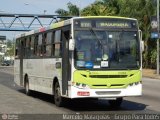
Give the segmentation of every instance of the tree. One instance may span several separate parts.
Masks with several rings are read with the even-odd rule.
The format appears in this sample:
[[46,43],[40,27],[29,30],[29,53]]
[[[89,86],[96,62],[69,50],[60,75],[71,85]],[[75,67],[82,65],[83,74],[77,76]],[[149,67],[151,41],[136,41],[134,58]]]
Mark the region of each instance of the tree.
[[83,9],[81,13],[83,16],[107,16],[105,15],[110,16],[117,15],[118,11],[119,11],[118,2],[117,0],[97,0],[97,1]]
[[66,4],[68,5],[67,6],[68,10],[60,9],[56,10],[55,13],[59,14],[57,15],[66,16],[79,16],[80,11],[79,7],[78,7],[70,2]]
[[14,56],[14,42],[10,40],[7,40],[7,50],[5,54],[5,56]]
[[120,14],[119,13],[120,9],[119,2],[120,4],[119,0],[99,0],[102,1],[103,5],[107,7],[108,10],[106,11],[109,12],[105,15],[112,15],[112,16]]
[[96,1],[96,2],[88,6],[81,11],[81,15],[84,16],[95,16],[106,15],[107,12],[105,11],[107,11],[106,6],[105,7],[101,1]]
[[[154,61],[151,59],[154,59],[156,54],[153,54],[155,50],[156,46],[156,41],[151,40],[150,36],[151,26],[150,19],[152,15],[155,15],[155,11],[156,11],[154,6],[153,1],[147,0],[145,1],[146,3],[144,7],[143,14],[144,12],[141,24],[141,29],[143,32],[143,36],[145,44],[145,52],[143,55],[144,60],[143,58],[145,65],[144,63],[144,67],[148,67],[153,68],[153,66],[157,66],[155,65],[153,65],[151,61]],[[156,64],[156,62],[154,63]]]

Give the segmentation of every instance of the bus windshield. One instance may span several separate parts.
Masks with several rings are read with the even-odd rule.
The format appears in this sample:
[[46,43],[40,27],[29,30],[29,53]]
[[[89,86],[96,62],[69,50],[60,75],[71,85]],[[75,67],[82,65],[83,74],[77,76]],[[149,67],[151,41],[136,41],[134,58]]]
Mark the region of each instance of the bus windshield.
[[122,30],[117,31],[101,30],[94,30],[90,29],[86,30],[87,29],[83,30],[76,30],[75,33],[75,43],[76,41],[75,50],[75,67],[78,69],[138,69],[140,66],[140,56],[139,49],[138,32],[136,31],[126,31]]

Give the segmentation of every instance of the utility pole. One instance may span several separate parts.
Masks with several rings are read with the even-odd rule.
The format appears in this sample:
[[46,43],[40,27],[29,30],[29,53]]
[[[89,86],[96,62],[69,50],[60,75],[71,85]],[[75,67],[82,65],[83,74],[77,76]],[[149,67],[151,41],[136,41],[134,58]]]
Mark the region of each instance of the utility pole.
[[159,75],[159,0],[157,0],[157,23],[158,25],[157,30],[158,34],[157,45],[157,75]]

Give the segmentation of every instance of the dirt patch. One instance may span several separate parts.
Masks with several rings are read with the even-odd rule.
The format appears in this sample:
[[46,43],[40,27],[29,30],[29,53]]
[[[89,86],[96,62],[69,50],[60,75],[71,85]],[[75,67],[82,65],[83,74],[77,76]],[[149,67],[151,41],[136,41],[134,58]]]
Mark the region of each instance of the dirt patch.
[[156,70],[154,69],[143,69],[142,72],[143,77],[148,77],[156,79],[160,79],[160,75],[157,75]]

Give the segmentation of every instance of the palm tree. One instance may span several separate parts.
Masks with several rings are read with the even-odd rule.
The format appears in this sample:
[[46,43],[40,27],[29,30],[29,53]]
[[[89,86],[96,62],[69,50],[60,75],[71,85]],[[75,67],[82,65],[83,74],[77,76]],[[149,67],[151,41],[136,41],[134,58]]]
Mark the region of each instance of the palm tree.
[[88,6],[81,11],[81,15],[86,16],[96,16],[105,15],[105,12],[106,8],[102,3],[101,1],[97,1],[92,4]]
[[68,10],[60,9],[56,10],[55,13],[59,14],[57,15],[66,16],[79,16],[80,15],[80,11],[79,7],[78,7],[70,2],[66,4],[68,5],[67,6]]
[[83,9],[81,14],[85,16],[91,15],[100,16],[100,15],[107,16],[105,15],[111,16],[116,15],[119,9],[118,7],[117,0],[98,0],[96,1],[92,4]]

